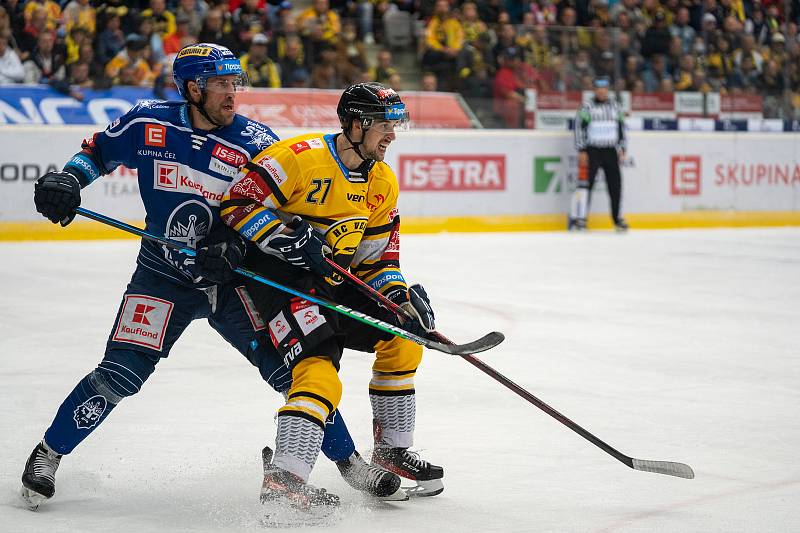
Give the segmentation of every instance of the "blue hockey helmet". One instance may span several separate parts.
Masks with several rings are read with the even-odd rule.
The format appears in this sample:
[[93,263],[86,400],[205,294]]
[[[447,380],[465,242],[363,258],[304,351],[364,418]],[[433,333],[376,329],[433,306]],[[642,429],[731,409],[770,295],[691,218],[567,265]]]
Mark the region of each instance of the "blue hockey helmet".
[[206,87],[206,82],[209,78],[219,76],[234,75],[238,77],[234,83],[236,90],[244,89],[248,84],[247,74],[243,71],[239,59],[226,47],[209,43],[201,43],[183,47],[177,54],[173,64],[173,76],[177,90],[182,97],[188,100],[186,83],[194,80],[203,91]]

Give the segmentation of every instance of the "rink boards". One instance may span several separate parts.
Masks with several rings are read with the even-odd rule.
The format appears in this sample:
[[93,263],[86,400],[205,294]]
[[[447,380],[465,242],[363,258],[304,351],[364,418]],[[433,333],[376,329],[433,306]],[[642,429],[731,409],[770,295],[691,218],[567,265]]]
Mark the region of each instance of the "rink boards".
[[[563,229],[577,170],[577,160],[570,132],[463,130],[415,130],[399,134],[386,161],[395,170],[402,190],[400,210],[404,232],[552,230]],[[656,228],[800,225],[800,133],[680,132],[629,132],[629,152],[623,163],[623,212],[633,228]],[[0,163],[0,240],[22,240],[42,238],[108,238],[120,236],[118,231],[90,222],[76,222],[64,231],[53,226],[36,214],[32,199],[33,182],[47,170],[60,169],[67,158],[80,149],[80,141],[93,133],[93,126],[48,126],[7,126],[0,128],[0,144],[4,151]],[[83,206],[123,220],[142,221],[144,213],[138,193],[138,179],[135,170],[121,168],[83,191]],[[607,194],[600,178],[592,202],[591,228],[609,227]],[[307,130],[276,129],[283,139]]]

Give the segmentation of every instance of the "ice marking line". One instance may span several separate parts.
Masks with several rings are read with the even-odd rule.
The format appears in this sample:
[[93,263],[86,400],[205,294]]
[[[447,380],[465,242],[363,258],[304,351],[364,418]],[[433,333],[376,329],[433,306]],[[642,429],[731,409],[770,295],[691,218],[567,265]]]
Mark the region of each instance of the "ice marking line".
[[629,520],[620,520],[608,526],[595,530],[596,533],[608,533],[624,527],[629,527],[632,523],[644,520],[648,518],[664,514],[677,509],[703,504],[711,501],[720,500],[728,497],[766,490],[774,490],[798,484],[800,484],[800,478],[774,482],[760,485],[750,486],[718,493],[701,496],[681,501],[650,510],[633,513]]

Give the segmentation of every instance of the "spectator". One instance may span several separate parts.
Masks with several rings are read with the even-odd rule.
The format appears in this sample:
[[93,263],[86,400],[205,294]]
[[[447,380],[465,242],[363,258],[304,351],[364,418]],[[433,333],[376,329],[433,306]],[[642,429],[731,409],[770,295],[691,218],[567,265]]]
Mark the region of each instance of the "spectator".
[[[475,41],[479,35],[488,31],[487,25],[478,16],[478,12],[477,5],[471,1],[467,1],[462,4],[461,9],[461,24],[463,28],[464,40],[467,44]],[[533,13],[528,13],[531,18],[533,18]]]
[[19,39],[20,57],[23,62],[27,59],[29,55],[37,46],[38,38],[40,34],[52,30],[48,30],[47,12],[45,8],[34,2],[28,5],[38,6],[37,8],[30,11],[30,16]]
[[498,56],[509,48],[518,46],[516,28],[510,24],[503,24],[498,26],[497,35],[497,41],[493,48],[493,56],[495,65],[498,65]]
[[177,53],[182,47],[198,42],[191,30],[191,18],[183,13],[176,15],[176,31],[164,38],[163,47],[165,56],[169,56]]
[[673,77],[675,90],[680,91],[685,91],[691,89],[693,82],[693,75],[695,68],[695,56],[689,52],[681,56],[680,62],[678,67],[675,71]]
[[589,78],[589,88],[591,88],[591,83],[595,76],[595,74],[590,62],[588,52],[584,49],[580,49],[576,54],[574,59],[567,67],[566,76],[567,90],[583,90],[586,85],[584,78]]
[[25,71],[25,83],[48,83],[57,82],[66,78],[66,72],[64,67],[65,59],[62,54],[55,49],[55,36],[53,32],[49,31],[44,31],[39,33],[36,46],[28,58],[23,64]]
[[126,46],[105,66],[105,73],[112,81],[114,85],[152,86],[156,74],[151,69],[147,59],[149,45],[145,39],[137,34],[130,34],[126,39]]
[[242,68],[247,74],[251,86],[256,87],[264,87],[277,88],[281,87],[281,79],[277,68],[275,64],[268,56],[267,52],[268,44],[268,40],[267,36],[261,33],[257,33],[252,37],[248,52],[240,57],[240,61]]
[[692,86],[688,89],[691,91],[700,92],[706,93],[711,91],[711,87],[707,81],[705,71],[701,68],[696,68],[693,74]]
[[209,8],[207,3],[203,0],[179,0],[178,4],[174,11],[176,19],[176,25],[178,24],[177,20],[180,16],[187,18],[189,22],[188,35],[197,36],[201,30],[205,16]]
[[47,29],[53,31],[58,27],[61,19],[61,9],[58,3],[57,3],[52,0],[28,0],[25,5],[23,13],[26,23],[30,21],[36,11],[43,9],[45,13],[46,25]]
[[724,34],[719,34],[710,52],[706,57],[706,67],[709,69],[713,68],[717,69],[718,73],[723,79],[732,74],[734,67],[733,55],[731,52],[729,42]]
[[439,80],[439,85],[446,90],[451,90],[454,86],[454,79],[452,75],[455,68],[456,58],[464,44],[464,33],[460,22],[455,18],[450,10],[450,6],[448,0],[437,0],[435,5],[434,14],[428,22],[425,32],[426,37],[424,51],[421,62],[423,68],[436,73]]
[[25,70],[17,53],[9,45],[10,30],[5,30],[0,35],[0,85],[6,85],[25,82]]
[[735,51],[733,57],[735,66],[740,67],[742,62],[745,57],[750,57],[756,70],[759,72],[761,71],[764,59],[762,55],[756,48],[756,40],[754,36],[750,34],[746,34],[742,36],[741,43],[741,47]]
[[78,61],[69,65],[69,76],[68,81],[70,85],[77,89],[92,89],[94,85],[92,80],[90,77],[90,65],[87,63]]
[[312,34],[315,26],[321,31],[321,39],[331,44],[335,44],[341,29],[341,23],[338,14],[329,8],[329,0],[313,0],[312,6],[301,12],[298,16],[297,21],[297,25],[301,34],[305,36]]
[[302,43],[297,35],[288,35],[286,39],[282,57],[278,60],[278,64],[281,75],[281,84],[285,87],[303,87],[307,86],[310,76],[305,64]]
[[137,31],[138,35],[142,37],[149,46],[149,61],[159,72],[165,56],[164,46],[162,36],[160,32],[156,30],[156,19],[152,16],[144,16],[140,19]]
[[120,11],[110,9],[106,11],[107,18],[103,29],[98,37],[96,55],[98,61],[104,65],[119,53],[125,47],[125,35],[121,29],[121,16]]
[[390,85],[389,80],[393,75],[397,74],[397,70],[393,67],[393,60],[391,51],[387,49],[381,49],[376,55],[377,63],[370,71],[370,76],[371,80],[383,84]]
[[320,54],[320,61],[314,65],[311,74],[311,87],[323,89],[334,89],[341,88],[342,82],[336,69],[336,51],[328,45]]
[[266,11],[263,5],[263,0],[246,0],[232,13],[232,21],[234,28],[234,32],[241,44],[250,43],[253,35],[266,33],[269,29]]
[[687,7],[681,6],[678,11],[673,24],[670,28],[671,36],[680,38],[681,48],[681,53],[684,54],[688,53],[691,49],[696,33],[694,29],[689,23],[689,11]]
[[646,92],[655,92],[663,79],[671,76],[670,75],[665,56],[658,54],[652,56],[650,61],[646,63],[645,69],[642,74],[642,78],[644,83]]
[[477,5],[480,20],[485,22],[491,26],[498,24],[501,12],[502,12],[501,0],[478,0]]
[[670,32],[666,24],[666,20],[664,12],[660,9],[655,12],[653,19],[653,23],[646,31],[643,39],[641,52],[645,59],[650,59],[654,54],[667,55],[669,51],[671,37]]
[[343,22],[340,37],[336,45],[337,55],[337,69],[345,85],[349,85],[357,83],[361,73],[366,72],[367,80],[371,82],[368,63],[364,43],[358,39],[357,35],[356,22],[352,19],[348,19]]
[[784,35],[779,32],[771,34],[769,47],[764,50],[765,55],[765,59],[775,61],[778,65],[780,69],[785,61],[786,56],[785,39]]
[[240,49],[238,45],[238,41],[230,30],[225,28],[225,21],[224,14],[221,8],[216,7],[209,10],[204,21],[203,27],[198,37],[198,42],[214,43],[229,48],[233,53],[238,55]]
[[166,0],[150,0],[150,7],[141,12],[141,18],[153,17],[154,30],[162,38],[176,31],[175,15],[170,11],[166,9]]
[[68,65],[78,60],[80,48],[84,43],[91,43],[92,39],[84,26],[74,25],[65,38],[66,52],[66,63]]
[[552,25],[556,23],[557,19],[557,9],[553,0],[538,0],[531,3],[531,12],[534,18],[535,25]]
[[759,78],[759,72],[755,65],[753,56],[749,55],[744,55],[731,77],[731,87],[745,93],[754,93],[758,90],[760,81]]
[[784,82],[783,75],[777,62],[773,60],[770,60],[765,63],[764,69],[759,78],[759,91],[763,93],[765,96],[780,97],[784,90]]
[[72,0],[66,6],[63,11],[63,22],[68,33],[73,27],[78,26],[84,27],[89,33],[94,34],[96,30],[96,9],[90,4],[90,0]]
[[26,24],[23,8],[24,1],[16,0],[4,0],[3,4],[0,8],[4,11],[7,18],[7,24],[12,33],[10,39],[15,40],[21,35]]
[[420,87],[421,91],[434,92],[438,90],[438,80],[436,74],[432,72],[428,71],[423,73],[421,77],[420,83]]
[[523,124],[522,120],[524,116],[524,85],[518,78],[519,63],[521,62],[521,54],[518,48],[510,47],[499,54],[498,58],[499,66],[493,82],[493,104],[494,112],[506,128],[520,128]]

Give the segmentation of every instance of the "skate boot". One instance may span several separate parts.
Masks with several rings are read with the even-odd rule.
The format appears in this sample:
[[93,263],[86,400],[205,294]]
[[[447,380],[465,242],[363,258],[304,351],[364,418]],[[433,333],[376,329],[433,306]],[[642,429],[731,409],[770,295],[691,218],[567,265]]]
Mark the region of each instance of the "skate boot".
[[627,223],[624,219],[621,218],[616,221],[615,222],[615,229],[617,233],[624,233],[628,231],[629,227]]
[[440,494],[444,489],[442,480],[443,476],[443,468],[432,464],[420,458],[418,454],[405,448],[378,447],[373,451],[372,464],[416,482],[417,486],[406,490],[409,496],[434,496]]
[[401,481],[398,475],[366,463],[356,450],[348,459],[335,462],[342,476],[349,485],[358,490],[385,501],[401,501],[408,500],[408,496],[405,491],[400,488]]
[[20,495],[29,509],[35,511],[45,501],[53,496],[55,492],[55,474],[62,456],[53,451],[42,441],[35,447],[27,461],[22,478],[23,487],[21,489]]
[[587,226],[586,219],[576,218],[577,219],[570,218],[568,221],[568,231],[573,232],[583,232],[587,231]]
[[308,484],[297,476],[272,464],[272,450],[266,446],[261,453],[264,463],[264,479],[260,495],[260,501],[264,505],[266,513],[262,522],[271,527],[292,527],[325,525],[330,523],[333,514],[340,504],[339,497],[326,491]]

